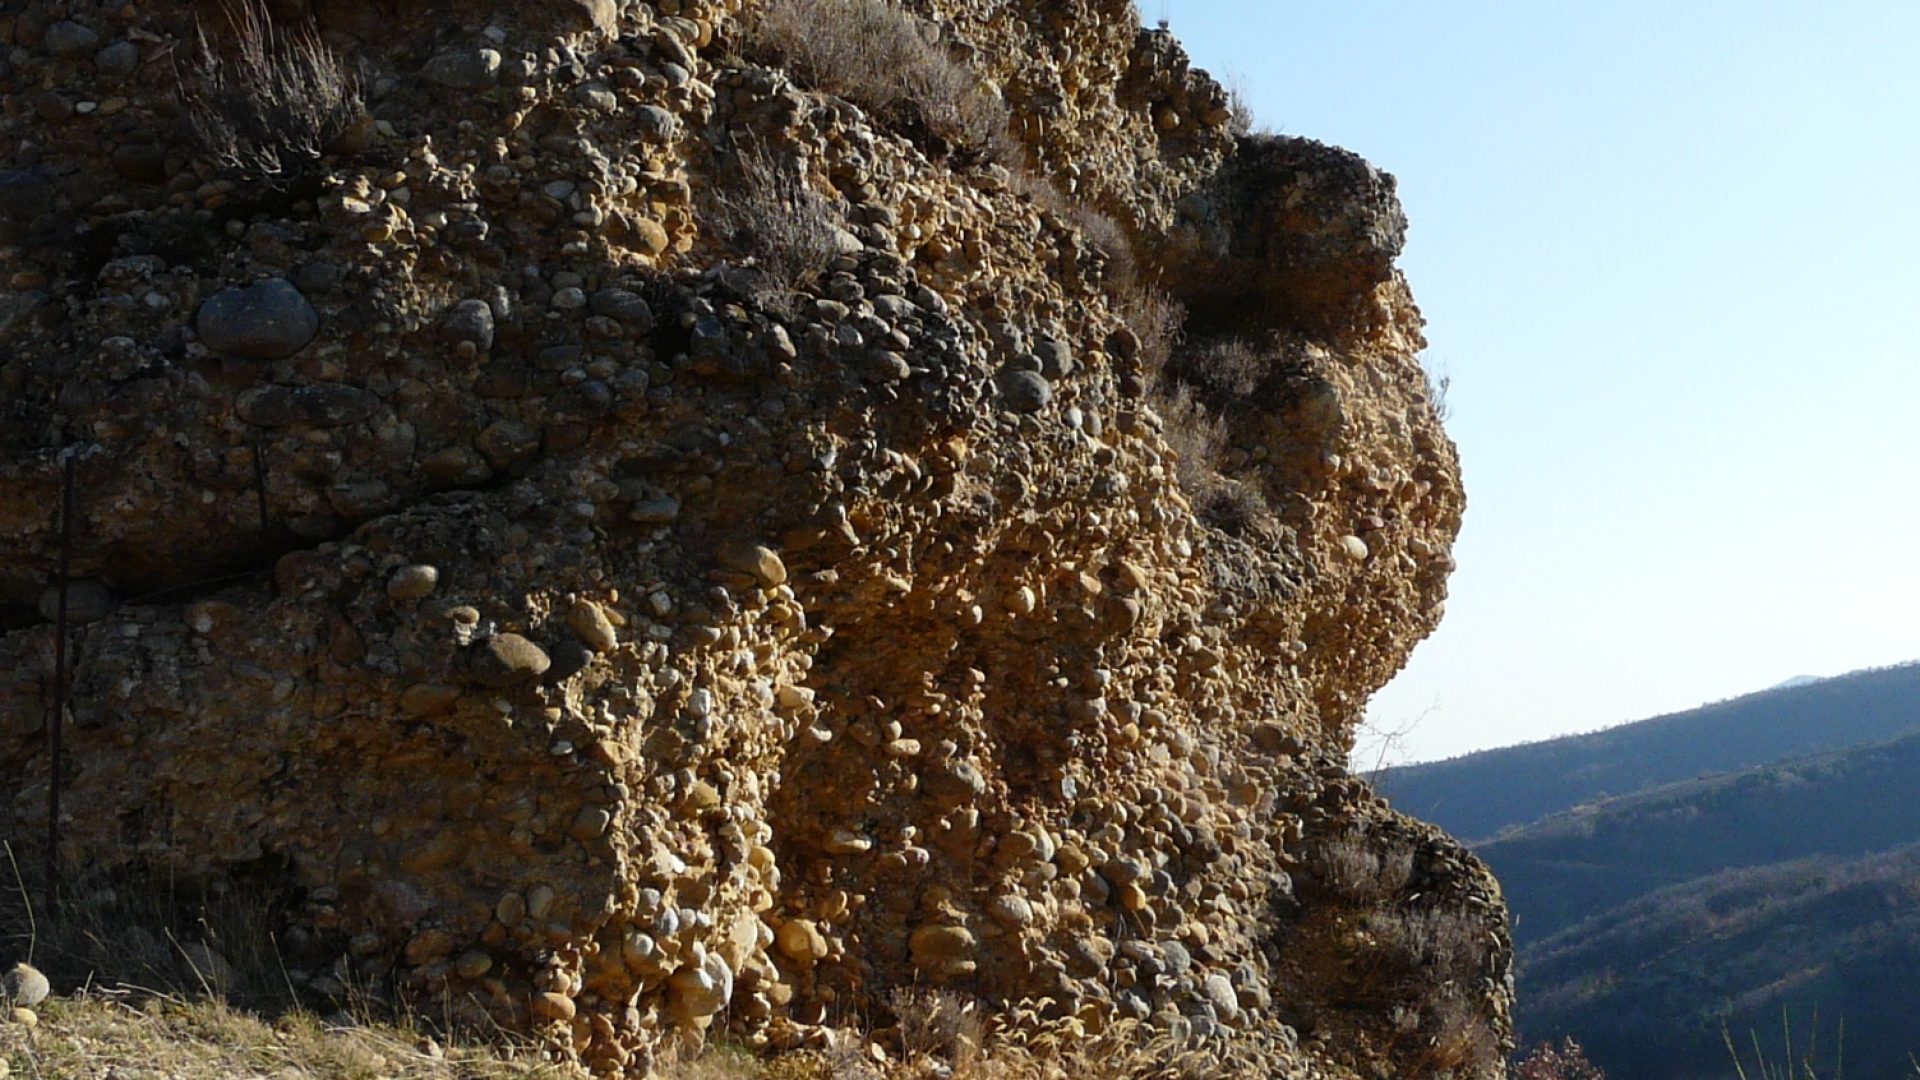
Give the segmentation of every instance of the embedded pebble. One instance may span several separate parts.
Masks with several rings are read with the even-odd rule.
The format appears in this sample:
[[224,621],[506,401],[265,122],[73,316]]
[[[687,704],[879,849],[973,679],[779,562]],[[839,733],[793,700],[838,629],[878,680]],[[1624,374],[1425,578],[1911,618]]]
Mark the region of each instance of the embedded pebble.
[[1202,985],[1204,996],[1214,1008],[1217,1016],[1222,1020],[1230,1022],[1238,1016],[1240,1007],[1237,993],[1228,977],[1222,974],[1214,973],[1207,976]]
[[602,607],[593,601],[582,599],[574,602],[569,609],[567,619],[569,627],[586,647],[599,652],[609,652],[617,646],[619,639],[618,632]]
[[99,37],[97,33],[82,24],[69,20],[60,20],[47,28],[43,39],[50,53],[64,59],[75,59],[90,54],[98,47]]
[[812,920],[794,919],[782,924],[776,934],[776,941],[783,954],[800,964],[809,965],[825,957],[829,950],[828,943]]
[[472,661],[474,677],[483,685],[495,688],[507,688],[531,681],[547,671],[551,665],[551,659],[545,651],[521,635],[512,632],[491,635],[476,647]]
[[1049,381],[1037,372],[1018,369],[1010,369],[1002,372],[995,381],[1002,399],[1008,408],[1017,413],[1038,413],[1052,400],[1053,390]]
[[0,1002],[16,1007],[27,1008],[38,1007],[50,994],[50,983],[44,974],[31,965],[21,962],[16,964],[0,976]]
[[412,564],[398,568],[389,576],[386,586],[387,596],[396,601],[416,601],[432,594],[438,586],[440,574],[436,566],[424,564]]
[[421,72],[426,79],[448,89],[463,90],[482,90],[492,86],[499,80],[502,63],[502,53],[490,48],[449,51],[433,57]]
[[872,849],[873,841],[870,837],[845,829],[837,829],[829,837],[823,846],[829,854],[857,854],[866,852]]
[[321,319],[312,306],[290,281],[275,276],[245,286],[220,289],[200,307],[195,326],[203,342],[216,353],[240,359],[278,359],[294,355],[317,335]]
[[653,315],[650,307],[642,297],[628,290],[615,288],[597,290],[590,299],[589,306],[593,314],[613,319],[629,328],[633,333],[643,335],[652,331]]
[[1031,903],[1023,896],[1016,894],[1002,894],[997,896],[989,903],[988,913],[995,921],[1010,927],[1023,927],[1031,924],[1034,919],[1034,913]]
[[781,557],[771,549],[763,545],[753,544],[727,546],[722,551],[723,562],[729,568],[752,576],[764,588],[774,588],[787,581],[787,570]]
[[122,40],[108,45],[97,52],[94,57],[95,68],[105,75],[119,77],[131,74],[137,69],[140,61],[140,49],[133,42]]
[[456,303],[442,319],[436,332],[437,339],[448,346],[471,345],[476,352],[484,354],[492,349],[495,338],[495,316],[491,307],[485,300],[467,299]]

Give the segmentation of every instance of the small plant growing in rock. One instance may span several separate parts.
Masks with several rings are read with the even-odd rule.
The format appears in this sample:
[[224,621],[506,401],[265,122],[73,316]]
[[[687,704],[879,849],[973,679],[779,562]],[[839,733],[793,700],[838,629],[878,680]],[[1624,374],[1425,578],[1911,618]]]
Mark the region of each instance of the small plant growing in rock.
[[724,187],[716,196],[716,222],[719,233],[734,248],[753,257],[768,280],[769,290],[761,301],[778,312],[790,306],[792,295],[814,283],[840,249],[840,214],[832,202],[808,182],[803,161],[793,156],[780,156],[758,144],[737,153],[737,181]]
[[1547,1043],[1540,1044],[1515,1063],[1511,1075],[1514,1080],[1605,1080],[1605,1074],[1587,1058],[1582,1049],[1573,1039],[1567,1038],[1558,1046]]
[[931,38],[927,25],[886,0],[775,0],[753,29],[754,44],[791,68],[799,78],[816,87],[840,95],[910,133],[930,135],[945,148],[992,157],[1004,155],[1008,114],[1004,105],[982,87],[978,78]]
[[1154,403],[1164,422],[1163,435],[1179,456],[1178,475],[1183,489],[1204,521],[1233,535],[1241,535],[1272,513],[1257,483],[1230,475],[1231,433],[1223,404],[1252,394],[1273,358],[1252,344],[1234,339],[1185,343],[1162,364],[1154,384]]
[[984,1036],[982,1024],[968,1001],[950,992],[903,987],[892,992],[889,1001],[895,1017],[901,1060],[941,1059],[962,1070],[977,1062]]
[[[1256,118],[1246,93],[1243,79],[1236,74],[1228,77],[1225,87],[1229,111],[1229,131],[1236,136],[1250,136],[1256,133]],[[1262,131],[1264,135],[1271,131]]]
[[359,79],[310,27],[289,29],[277,26],[261,0],[245,0],[223,9],[234,38],[230,51],[217,47],[201,25],[193,53],[177,70],[182,114],[189,134],[205,163],[222,172],[250,180],[287,182],[314,168],[326,152],[367,119]]
[[1316,1028],[1349,1033],[1397,1064],[1395,1075],[1428,1077],[1504,1075],[1507,1052],[1489,983],[1500,978],[1504,945],[1486,912],[1468,905],[1442,869],[1446,857],[1429,850],[1419,835],[1384,822],[1319,833],[1301,847],[1301,865],[1294,877],[1299,911],[1281,923],[1271,953]]

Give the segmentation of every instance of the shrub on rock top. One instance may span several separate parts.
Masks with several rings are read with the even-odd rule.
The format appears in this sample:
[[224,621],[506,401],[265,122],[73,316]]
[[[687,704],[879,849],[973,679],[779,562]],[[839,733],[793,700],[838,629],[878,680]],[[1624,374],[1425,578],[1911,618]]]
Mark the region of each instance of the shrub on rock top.
[[276,27],[267,8],[256,0],[245,0],[223,10],[235,36],[230,54],[215,47],[202,28],[197,48],[179,73],[182,112],[189,134],[206,162],[219,170],[247,179],[286,182],[315,167],[326,153],[369,124],[358,79],[312,29],[287,30]]
[[911,133],[928,135],[945,148],[997,157],[1008,142],[1006,105],[986,90],[974,73],[950,57],[913,15],[883,0],[775,0],[754,29],[758,45],[776,54],[803,79],[821,89],[838,94]]

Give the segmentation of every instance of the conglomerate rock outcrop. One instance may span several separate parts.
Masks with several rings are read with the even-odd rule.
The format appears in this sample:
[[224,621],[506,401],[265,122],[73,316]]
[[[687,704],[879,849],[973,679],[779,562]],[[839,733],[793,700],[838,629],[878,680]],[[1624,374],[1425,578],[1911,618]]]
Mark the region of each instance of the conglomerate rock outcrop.
[[[1493,1075],[1507,1032],[1509,950],[1497,886],[1452,840],[1386,810],[1343,766],[1362,704],[1438,620],[1462,501],[1455,460],[1419,369],[1420,317],[1393,264],[1405,227],[1389,178],[1350,154],[1302,140],[1234,136],[1225,93],[1116,0],[920,0],[914,25],[1008,110],[1009,146],[964,154],[791,75],[752,38],[763,4],[728,0],[276,2],[269,13],[359,69],[368,112],[295,177],[224,174],[188,136],[178,71],[204,17],[216,51],[233,31],[212,5],[37,0],[0,16],[0,745],[10,842],[31,849],[45,808],[63,469],[75,472],[64,842],[86,864],[268,878],[284,890],[291,977],[321,995],[354,970],[551,1039],[592,1068],[642,1073],[667,1044],[724,1028],[753,1045],[803,1046],[886,1011],[892,989],[929,986],[974,1001],[1006,1031],[1094,1031],[1125,1017],[1281,1076]],[[1186,305],[1188,339],[1251,343],[1264,365],[1204,403],[1224,439],[1217,464],[1259,507],[1228,528],[1183,495],[1159,391],[1166,362],[1135,301],[1153,288]],[[726,222],[759,200],[762,231],[811,214],[813,266]]]

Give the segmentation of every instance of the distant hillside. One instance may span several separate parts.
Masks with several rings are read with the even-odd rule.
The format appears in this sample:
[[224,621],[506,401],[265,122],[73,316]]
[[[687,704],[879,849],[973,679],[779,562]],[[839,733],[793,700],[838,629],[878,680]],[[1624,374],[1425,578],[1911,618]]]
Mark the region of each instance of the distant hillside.
[[1736,868],[1762,866],[1814,856],[1852,858],[1920,842],[1920,733],[1889,742],[1662,787],[1561,813],[1475,847],[1500,879],[1514,916],[1514,937],[1523,947],[1648,893]]
[[1632,793],[1658,785],[1891,739],[1920,729],[1920,663],[1854,673],[1803,685],[1780,687],[1684,712],[1653,718],[1590,734],[1477,753],[1446,761],[1387,770],[1376,779],[1376,787],[1403,811],[1438,824],[1464,839],[1480,840],[1605,796]]
[[[1637,1080],[1733,1080],[1733,1068],[1720,1034],[1723,1022],[1746,1050],[1757,1032],[1776,1067],[1784,1060],[1783,1009],[1800,1059],[1816,1036],[1815,1064],[1821,1077],[1843,1075],[1851,1080],[1890,1080],[1914,1076],[1909,1054],[1919,1051],[1920,973],[1920,847],[1855,860],[1815,859],[1729,871],[1641,898],[1523,950],[1519,973],[1520,1030],[1525,1041],[1575,1036],[1609,1075]],[[1844,1032],[1844,1062],[1836,1053]]]

